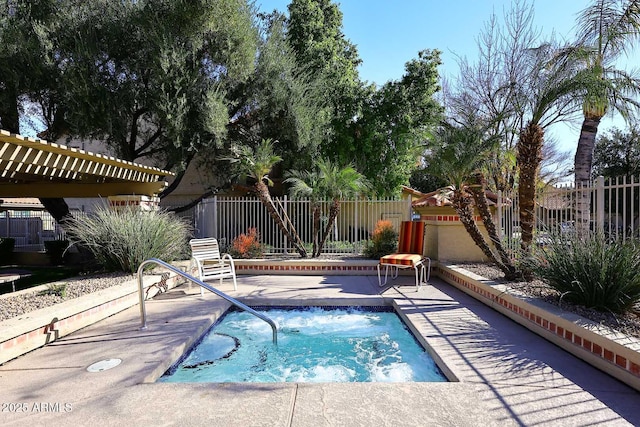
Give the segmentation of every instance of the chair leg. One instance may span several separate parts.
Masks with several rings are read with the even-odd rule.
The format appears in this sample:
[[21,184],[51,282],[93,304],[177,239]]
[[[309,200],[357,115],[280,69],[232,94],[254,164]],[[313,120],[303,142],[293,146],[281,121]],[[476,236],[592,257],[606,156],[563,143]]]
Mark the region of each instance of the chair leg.
[[233,280],[234,290],[237,291],[237,284],[235,271],[232,276]]
[[[426,278],[425,283],[429,284],[428,283],[430,279],[431,261],[430,259],[427,259],[428,265],[426,268]],[[424,264],[423,267],[424,269]]]
[[386,285],[388,281],[388,271],[389,267],[387,264],[385,267],[385,271],[384,282],[381,281],[380,264],[378,264],[377,269],[379,286],[381,287]]

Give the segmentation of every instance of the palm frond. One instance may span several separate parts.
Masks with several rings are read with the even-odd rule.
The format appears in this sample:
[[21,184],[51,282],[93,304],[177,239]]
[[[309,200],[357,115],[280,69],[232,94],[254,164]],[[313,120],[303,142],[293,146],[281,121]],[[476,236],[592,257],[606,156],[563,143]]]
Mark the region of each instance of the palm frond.
[[582,11],[578,16],[578,38],[582,44],[596,48],[600,57],[604,58],[610,56],[616,56],[627,51],[630,47],[629,40],[640,38],[640,0],[595,0],[593,4]]

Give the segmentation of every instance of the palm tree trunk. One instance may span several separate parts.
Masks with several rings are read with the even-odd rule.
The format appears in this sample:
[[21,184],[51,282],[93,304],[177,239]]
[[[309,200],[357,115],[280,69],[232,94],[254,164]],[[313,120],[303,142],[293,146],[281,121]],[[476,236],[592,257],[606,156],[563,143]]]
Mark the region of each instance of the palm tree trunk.
[[596,136],[601,117],[597,116],[588,116],[584,118],[574,162],[576,189],[584,189],[578,192],[576,199],[575,211],[576,231],[579,236],[584,236],[588,233],[591,219],[590,214],[591,207],[590,203],[591,195],[588,190],[590,186],[593,158]]
[[313,227],[312,231],[313,235],[313,240],[312,257],[317,257],[316,253],[320,253],[319,244],[320,223],[321,211],[321,205],[318,203],[314,203],[312,209]]
[[499,256],[501,261],[504,266],[502,270],[505,274],[505,279],[512,280],[517,277],[517,272],[516,268],[504,247],[498,234],[495,224],[493,220],[484,189],[480,187],[473,187],[471,191],[479,213],[482,219],[490,239]]
[[452,199],[452,204],[462,223],[468,233],[474,242],[490,260],[498,266],[505,274],[505,275],[510,274],[510,270],[496,257],[482,235],[474,220],[471,205],[471,198],[464,195],[460,190],[455,190]]
[[535,225],[535,206],[536,184],[539,166],[542,159],[541,152],[543,143],[544,133],[543,129],[539,125],[530,122],[521,132],[517,148],[517,160],[520,172],[518,189],[519,207],[519,215],[521,231],[521,248],[525,256],[530,253],[530,246],[533,239],[533,233]]
[[318,249],[314,256],[315,257],[319,256],[338,215],[340,211],[340,202],[338,199],[334,199],[330,207],[329,213],[329,217],[321,238]]
[[267,186],[261,181],[257,181],[255,185],[255,193],[265,207],[272,218],[278,227],[280,229],[302,258],[306,258],[307,254],[306,250],[299,239],[295,239],[292,233],[286,226],[283,220],[275,208]]

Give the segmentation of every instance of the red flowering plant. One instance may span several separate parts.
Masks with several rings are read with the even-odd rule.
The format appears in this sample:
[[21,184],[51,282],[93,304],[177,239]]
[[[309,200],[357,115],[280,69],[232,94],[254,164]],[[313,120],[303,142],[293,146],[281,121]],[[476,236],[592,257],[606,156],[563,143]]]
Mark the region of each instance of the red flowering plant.
[[260,238],[256,228],[249,228],[246,234],[242,233],[233,240],[231,247],[229,251],[232,257],[237,258],[261,258],[263,255],[263,246],[260,242]]

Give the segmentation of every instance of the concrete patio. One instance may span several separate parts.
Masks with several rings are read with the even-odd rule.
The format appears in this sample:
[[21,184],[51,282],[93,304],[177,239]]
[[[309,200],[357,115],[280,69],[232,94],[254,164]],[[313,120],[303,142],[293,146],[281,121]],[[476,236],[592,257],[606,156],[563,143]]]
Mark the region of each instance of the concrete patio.
[[[179,356],[229,305],[212,294],[201,298],[195,286],[182,285],[147,302],[148,328],[141,332],[138,306],[131,308],[0,366],[0,425],[84,425],[117,426],[125,424],[148,425],[301,426],[465,426],[520,425],[529,426],[640,425],[640,394],[438,279],[416,293],[411,277],[399,277],[400,286],[379,289],[375,276],[254,276],[239,276],[237,293],[229,282],[220,289],[250,305],[381,305],[393,303],[444,364],[443,369],[459,381],[447,383],[211,384],[183,384],[153,383]],[[95,373],[85,370],[91,363],[110,358],[122,359],[122,363],[113,369]]]

